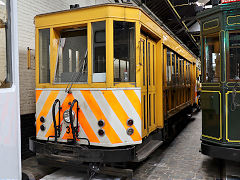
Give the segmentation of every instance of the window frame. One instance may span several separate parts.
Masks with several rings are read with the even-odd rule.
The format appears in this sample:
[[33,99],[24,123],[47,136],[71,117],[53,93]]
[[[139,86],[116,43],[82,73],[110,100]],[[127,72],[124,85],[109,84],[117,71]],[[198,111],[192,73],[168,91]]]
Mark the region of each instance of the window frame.
[[[59,82],[55,81],[56,74],[58,69],[57,68],[58,66],[57,65],[59,60],[58,58],[59,48],[60,38],[61,40],[60,31],[61,31],[65,29],[72,29],[73,27],[69,26],[71,27],[65,28],[60,28],[62,29],[54,28],[53,29],[53,33],[57,33],[59,35],[58,38],[57,54],[56,58],[57,57],[53,62],[55,68],[51,68],[52,66],[50,68],[50,74],[52,73],[51,70],[52,69],[54,69],[53,80],[51,81],[50,79],[50,84],[55,85],[65,85],[71,83],[79,85],[84,84],[82,85],[87,84],[88,84],[89,78],[87,73],[87,81],[83,82]],[[87,50],[88,48],[88,26],[85,22],[84,24],[78,24],[79,28],[83,28],[82,29],[86,28],[87,32]],[[86,68],[89,72],[89,67],[88,69],[89,63],[88,58],[87,59],[87,68]],[[50,34],[50,44],[51,42],[51,32]],[[51,54],[50,56],[50,66],[51,64]],[[89,55],[89,51],[87,55],[87,56]],[[52,48],[50,48],[51,51]],[[51,45],[49,46],[51,47]]]
[[[207,34],[203,36],[203,58],[202,56],[203,60],[203,74],[202,83],[205,84],[219,84],[221,81],[222,76],[221,73],[222,73],[221,66],[221,45],[222,47],[221,42],[221,34],[220,36],[219,32],[217,32],[213,33]],[[206,79],[206,73],[207,69],[206,62],[207,62],[206,55],[206,49],[207,41],[207,37],[218,37],[219,47],[220,51],[219,49],[220,57],[220,65],[219,70],[220,72],[219,77],[219,81],[217,82],[207,82]]]
[[[138,30],[139,26],[137,26],[137,21],[135,21],[127,19],[121,20],[123,19],[113,18],[112,21],[112,40],[112,44],[111,42],[112,48],[112,58],[110,58],[112,61],[112,77],[112,82],[115,88],[116,87],[124,87],[128,86],[130,87],[134,86],[135,87],[137,85],[138,79],[139,78],[137,74],[137,66],[139,63],[139,59],[137,59],[138,53],[137,55],[138,47],[138,36],[137,38]],[[114,79],[114,21],[121,22],[135,23],[134,24],[134,35],[135,49],[134,54],[135,52],[135,80],[134,82],[130,81],[126,82],[115,82]],[[145,53],[147,53],[147,49],[145,47]],[[147,64],[144,65],[147,67]],[[147,47],[146,43],[145,46],[146,47]],[[146,76],[145,79],[147,78]],[[145,58],[147,58],[146,56]],[[109,63],[108,61],[107,63]]]
[[13,72],[13,67],[12,51],[12,39],[11,35],[12,31],[11,20],[11,14],[10,1],[6,0],[6,7],[7,21],[5,29],[4,27],[5,32],[5,36],[6,50],[5,48],[6,57],[5,62],[6,60],[6,78],[5,76],[6,83],[10,83],[6,86],[8,87],[0,87],[0,90],[5,89],[10,89],[14,83]]
[[[171,86],[172,82],[172,56],[171,49],[167,47],[166,50],[166,69],[167,67],[166,72],[166,74],[167,86]],[[168,57],[168,51],[169,53],[169,60]]]
[[227,42],[228,44],[227,49],[227,53],[226,66],[227,72],[226,70],[227,75],[226,75],[228,83],[229,82],[240,82],[240,78],[239,80],[230,79],[230,34],[236,33],[240,33],[240,30],[229,30],[228,33],[228,42]]
[[[52,31],[50,27],[46,28],[41,28],[37,29],[37,55],[38,59],[36,68],[38,72],[38,76],[36,78],[39,84],[51,84],[51,31]],[[47,30],[45,29],[49,29],[49,39],[50,37],[49,44],[49,73],[50,77],[49,78],[49,82],[47,82],[41,83],[40,80],[41,73],[40,72],[40,30]]]
[[[108,60],[107,62],[108,57],[107,50],[107,36],[110,36],[107,33],[108,24],[106,19],[102,19],[104,20],[99,20],[90,22],[91,30],[90,28],[91,34],[90,41],[89,43],[88,41],[88,32],[87,35],[87,48],[90,42],[91,49],[91,51],[89,51],[88,49],[88,55],[90,58],[91,63],[88,62],[89,65],[91,70],[91,83],[95,83],[106,84],[107,82],[107,71],[108,71],[107,67]],[[97,32],[93,33],[93,24],[96,23],[100,23],[102,22],[106,23],[105,24],[105,42],[99,42],[101,43],[105,43],[105,63],[106,67],[105,76],[105,80],[103,81],[94,81],[94,74],[104,74],[102,73],[94,73],[94,43],[96,43],[98,42],[95,42],[96,38],[96,33],[104,31],[104,30],[96,31]],[[87,80],[86,84],[90,84],[89,79],[88,77],[88,82]],[[87,27],[87,33],[88,31],[88,25]],[[91,52],[91,55],[90,53]]]
[[[114,87],[118,88],[122,88],[126,87],[131,88],[140,86],[140,82],[141,77],[139,75],[138,70],[140,62],[138,58],[138,45],[140,30],[141,26],[136,22],[138,21],[130,19],[110,18],[98,18],[100,19],[89,20],[79,23],[73,24],[68,26],[58,25],[53,27],[46,27],[36,26],[35,31],[36,37],[36,71],[35,69],[36,76],[35,80],[36,84],[36,88],[66,88],[66,83],[55,83],[54,80],[55,75],[56,57],[58,47],[56,45],[56,40],[58,40],[58,36],[55,30],[59,31],[60,30],[66,28],[70,28],[77,25],[77,26],[86,25],[87,27],[88,54],[88,83],[73,83],[73,88],[87,88],[91,87],[102,88],[110,88]],[[135,37],[134,44],[135,42],[135,47],[134,51],[135,55],[135,72],[136,82],[114,82],[114,74],[113,67],[114,69],[113,60],[114,55],[113,52],[114,45],[113,40],[113,21],[122,21],[134,23],[135,27],[135,32],[134,30]],[[92,75],[93,72],[92,67],[92,56],[91,58],[92,51],[91,46],[92,48],[92,32],[91,23],[96,22],[101,21],[106,21],[106,82],[92,82]],[[46,28],[50,28],[51,32],[50,33],[50,50],[54,52],[50,54],[50,83],[39,83],[39,60],[38,56],[39,46],[39,32],[38,34],[39,29],[44,29]]]

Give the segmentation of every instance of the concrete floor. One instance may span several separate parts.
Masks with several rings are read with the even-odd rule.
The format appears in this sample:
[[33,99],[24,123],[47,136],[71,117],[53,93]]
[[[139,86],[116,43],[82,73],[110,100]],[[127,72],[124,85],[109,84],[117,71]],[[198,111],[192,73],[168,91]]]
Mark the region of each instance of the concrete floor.
[[[137,180],[159,180],[157,179],[166,180],[178,179],[189,180],[202,179],[206,180],[219,179],[223,179],[222,176],[226,179],[230,180],[240,179],[240,163],[225,161],[221,162],[215,159],[202,155],[199,151],[200,146],[201,126],[201,112],[193,116],[193,118],[185,128],[170,144],[162,146],[158,149],[146,160],[138,165],[134,171],[134,179]],[[64,180],[66,179],[71,180],[83,180],[87,178],[86,174],[77,171],[73,171],[68,169],[61,169],[53,173],[42,178],[42,180],[55,180],[53,179]],[[120,179],[118,178],[108,177],[99,175],[92,179],[100,179],[107,180]]]

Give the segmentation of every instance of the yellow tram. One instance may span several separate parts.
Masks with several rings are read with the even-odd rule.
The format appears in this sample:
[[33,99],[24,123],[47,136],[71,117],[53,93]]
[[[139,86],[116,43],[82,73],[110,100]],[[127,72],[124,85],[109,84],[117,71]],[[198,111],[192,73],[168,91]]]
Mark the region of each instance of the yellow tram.
[[[161,144],[168,136],[170,125],[175,123],[167,123],[176,115],[195,103],[196,68],[196,58],[166,27],[161,25],[143,10],[137,7],[130,5],[103,4],[89,7],[79,8],[35,16],[36,34],[36,138],[30,138],[30,149],[46,159],[52,160],[60,160],[86,162],[118,162],[141,161]],[[145,147],[145,153],[140,152]]]

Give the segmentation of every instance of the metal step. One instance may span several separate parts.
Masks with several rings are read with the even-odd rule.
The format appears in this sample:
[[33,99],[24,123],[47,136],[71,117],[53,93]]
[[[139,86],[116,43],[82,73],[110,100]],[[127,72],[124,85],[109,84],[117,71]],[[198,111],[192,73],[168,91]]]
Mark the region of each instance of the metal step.
[[135,162],[140,162],[144,160],[153,152],[160,146],[163,144],[163,141],[159,140],[152,140],[150,141],[143,146],[143,147],[138,150],[137,149],[136,155],[137,153],[137,159],[136,157]]

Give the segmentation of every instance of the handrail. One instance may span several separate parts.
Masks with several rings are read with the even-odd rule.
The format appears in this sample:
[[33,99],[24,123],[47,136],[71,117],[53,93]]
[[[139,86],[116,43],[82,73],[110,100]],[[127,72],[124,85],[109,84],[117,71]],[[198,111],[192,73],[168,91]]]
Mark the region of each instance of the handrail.
[[[73,140],[74,145],[76,142],[76,135],[78,135],[78,111],[79,111],[78,102],[76,99],[74,99],[71,105],[69,110],[70,122],[72,128]],[[74,123],[73,120],[74,122],[72,115],[72,110],[75,104],[76,102],[77,104],[77,126],[75,127],[74,128]]]
[[[72,127],[73,141],[74,145],[76,143],[76,139],[81,140],[86,140],[88,142],[88,146],[90,146],[90,142],[89,139],[85,138],[78,138],[79,127],[78,124],[79,123],[78,120],[78,112],[80,108],[78,106],[78,101],[75,99],[74,99],[69,110],[70,119],[71,127]],[[77,104],[77,124],[75,128],[74,125],[72,114],[72,109],[74,106],[76,102]]]
[[[54,138],[55,136],[55,142],[57,142],[57,138],[60,137],[60,112],[61,108],[60,101],[59,99],[56,99],[53,104],[52,109],[52,115],[54,126],[55,133]],[[57,109],[59,109],[58,114],[59,112],[59,116],[58,121],[59,119],[58,124],[59,125],[57,125],[55,117],[55,110],[57,103],[59,104],[59,108]],[[49,141],[49,137],[50,137],[49,135],[48,139]]]

